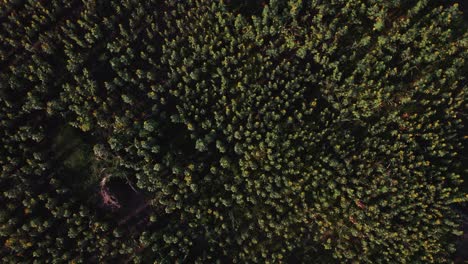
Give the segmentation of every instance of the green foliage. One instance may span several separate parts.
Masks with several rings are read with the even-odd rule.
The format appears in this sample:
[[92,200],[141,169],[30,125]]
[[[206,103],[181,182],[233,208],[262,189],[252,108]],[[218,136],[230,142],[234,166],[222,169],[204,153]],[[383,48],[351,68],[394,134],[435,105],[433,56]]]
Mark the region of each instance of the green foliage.
[[[318,1],[314,0],[226,1],[191,0],[185,1],[55,1],[5,1],[0,8],[0,96],[0,241],[3,245],[0,254],[4,263],[36,262],[111,263],[122,262],[253,263],[348,263],[445,263],[451,260],[461,220],[452,207],[467,201],[467,195],[461,190],[466,140],[466,85],[468,33],[457,5],[440,7],[437,1]],[[125,179],[133,194],[125,197],[106,182],[113,177]],[[99,193],[105,193],[108,199],[122,199],[122,208],[106,208]]]

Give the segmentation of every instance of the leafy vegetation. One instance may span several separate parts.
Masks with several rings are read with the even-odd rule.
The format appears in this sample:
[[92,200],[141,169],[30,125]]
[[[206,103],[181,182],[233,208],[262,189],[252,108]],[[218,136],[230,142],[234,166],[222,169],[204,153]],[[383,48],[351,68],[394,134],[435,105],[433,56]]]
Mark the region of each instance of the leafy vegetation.
[[437,0],[402,1],[304,0],[240,1],[189,0],[185,1],[132,0],[110,1],[8,1],[0,5],[0,162],[0,231],[1,255],[3,263],[41,262],[100,263],[284,263],[443,263],[452,261],[457,237],[462,234],[458,207],[467,201],[462,178],[466,173],[466,83],[468,34],[458,4],[441,6]]

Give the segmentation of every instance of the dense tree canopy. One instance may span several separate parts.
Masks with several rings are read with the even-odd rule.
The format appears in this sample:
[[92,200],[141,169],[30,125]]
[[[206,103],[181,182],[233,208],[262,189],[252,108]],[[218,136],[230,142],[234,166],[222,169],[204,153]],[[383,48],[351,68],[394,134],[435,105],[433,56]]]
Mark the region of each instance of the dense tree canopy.
[[0,239],[0,255],[3,263],[128,263],[370,263],[443,263],[452,261],[461,220],[454,207],[468,201],[461,180],[466,173],[466,132],[468,32],[458,4],[440,6],[440,1],[286,0],[255,1],[63,0],[59,1],[5,0],[0,4]]

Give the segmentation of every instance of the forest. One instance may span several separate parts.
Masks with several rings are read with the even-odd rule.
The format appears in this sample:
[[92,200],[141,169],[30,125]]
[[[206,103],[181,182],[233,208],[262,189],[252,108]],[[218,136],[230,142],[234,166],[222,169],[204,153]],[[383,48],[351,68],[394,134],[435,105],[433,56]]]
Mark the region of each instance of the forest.
[[42,0],[1,0],[0,9],[0,263],[420,263],[463,263],[468,260],[468,110],[468,2],[445,0]]

